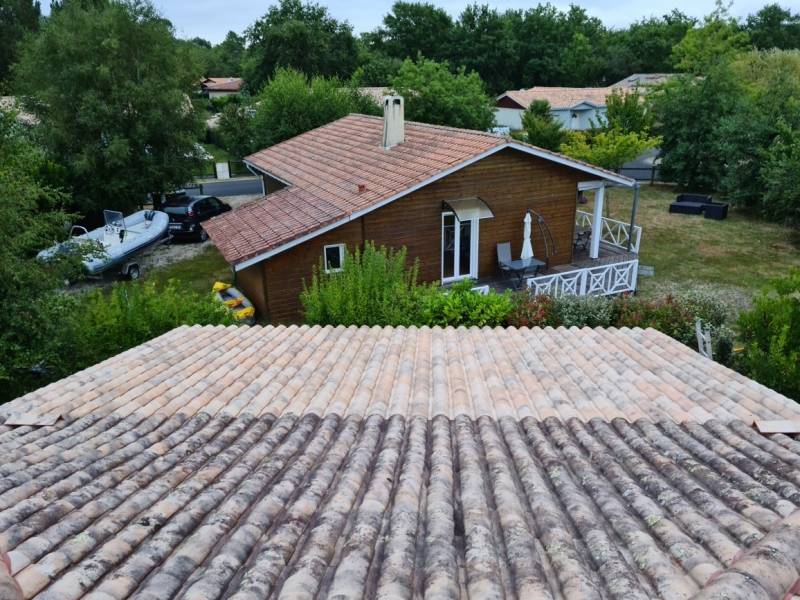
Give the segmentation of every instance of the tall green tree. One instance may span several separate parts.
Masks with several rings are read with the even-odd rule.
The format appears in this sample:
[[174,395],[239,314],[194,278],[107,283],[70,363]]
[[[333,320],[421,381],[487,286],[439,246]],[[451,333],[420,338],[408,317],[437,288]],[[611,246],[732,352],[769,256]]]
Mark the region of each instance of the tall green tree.
[[212,74],[212,76],[227,77],[237,77],[242,75],[243,63],[245,52],[245,38],[230,30],[224,39],[221,43],[214,47],[214,52],[218,71]]
[[722,4],[722,0],[717,0],[716,9],[704,19],[702,26],[689,29],[683,39],[673,47],[672,54],[674,67],[681,71],[697,75],[702,75],[708,73],[715,67],[731,60],[748,48],[749,44],[749,37],[736,20],[730,15],[726,6]]
[[245,61],[245,76],[252,90],[259,90],[279,67],[295,68],[309,76],[349,78],[357,66],[358,50],[350,25],[336,20],[328,12],[327,8],[314,3],[304,3],[300,0],[279,0],[278,4],[271,6],[266,14],[249,28],[246,33],[248,45]]
[[72,217],[63,210],[68,198],[62,192],[43,183],[43,175],[52,168],[44,151],[33,142],[28,132],[17,122],[13,113],[0,111],[0,194],[0,235],[4,241],[0,248],[0,402],[15,397],[30,388],[42,374],[39,366],[58,354],[58,349],[52,342],[57,336],[57,330],[65,311],[56,291],[63,285],[64,278],[75,273],[77,263],[67,258],[46,264],[36,259],[37,252],[66,236],[64,226]]
[[511,29],[509,20],[502,14],[486,5],[473,4],[466,7],[455,24],[452,36],[452,47],[450,51],[450,58],[455,64],[480,74],[490,92],[495,95],[513,87],[516,81],[514,70],[518,48]]
[[549,150],[558,151],[567,138],[567,134],[560,121],[553,117],[549,102],[545,100],[534,100],[522,115],[522,126],[525,133],[525,140],[529,143]]
[[453,32],[453,21],[445,10],[426,2],[408,2],[400,0],[393,4],[391,11],[383,18],[383,26],[375,32],[373,39],[379,49],[398,59],[414,58],[420,54],[425,57],[436,60],[445,60],[449,55]]
[[479,130],[486,130],[494,124],[494,101],[486,94],[483,82],[477,73],[473,72],[468,73],[462,68],[455,73],[451,72],[447,63],[442,63],[420,57],[416,62],[406,59],[392,82],[393,89],[405,98],[405,115],[409,120]]
[[754,51],[741,56],[727,67],[736,86],[731,91],[732,112],[721,119],[714,135],[719,155],[725,169],[718,188],[732,201],[740,205],[762,207],[764,192],[771,182],[762,178],[762,169],[773,143],[780,133],[793,130],[800,131],[800,51]]
[[800,14],[791,12],[777,4],[767,4],[756,13],[747,17],[745,25],[745,29],[754,45],[760,49],[796,49],[800,48]]
[[371,98],[360,94],[357,89],[349,87],[339,79],[318,76],[310,79],[304,74],[296,70],[281,68],[265,86],[258,98],[257,110],[252,122],[254,148],[263,148],[280,142],[335,120],[353,112],[372,114],[378,114],[380,109]]
[[633,73],[665,73],[674,70],[671,56],[672,48],[682,40],[689,29],[695,25],[696,21],[676,9],[660,17],[651,17],[634,22],[627,28],[609,32],[609,45],[606,68],[609,81],[617,81]]
[[12,64],[16,61],[18,45],[26,34],[37,31],[41,17],[40,2],[32,0],[0,0],[0,86],[8,78]]
[[73,208],[85,214],[106,208],[129,211],[143,201],[147,193],[167,191],[191,179],[196,144],[201,128],[199,116],[192,109],[189,96],[197,86],[197,72],[187,56],[176,43],[171,28],[149,3],[141,0],[125,1],[108,0],[90,8],[71,2],[52,14],[38,35],[22,45],[16,73],[19,88],[27,97],[27,107],[41,119],[41,135],[52,157],[66,168],[74,196]]
[[726,69],[717,69],[707,76],[699,77],[684,75],[674,78],[650,94],[655,114],[656,132],[662,137],[661,150],[661,172],[667,181],[676,182],[681,188],[696,191],[716,191],[725,172],[725,165],[717,146],[716,133],[722,119],[733,112],[735,83]]
[[611,170],[618,170],[626,163],[641,155],[644,151],[657,146],[660,140],[642,133],[632,132],[624,132],[612,128],[594,132],[578,131],[571,131],[566,142],[560,148],[561,152],[577,159]]

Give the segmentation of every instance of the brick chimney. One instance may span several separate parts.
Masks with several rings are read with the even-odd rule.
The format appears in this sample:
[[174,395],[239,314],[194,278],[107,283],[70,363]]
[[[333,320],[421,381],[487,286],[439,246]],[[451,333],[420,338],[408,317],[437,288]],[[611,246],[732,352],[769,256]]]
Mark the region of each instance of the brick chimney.
[[383,101],[384,117],[382,147],[388,149],[404,142],[404,99],[400,96],[394,95],[384,97]]

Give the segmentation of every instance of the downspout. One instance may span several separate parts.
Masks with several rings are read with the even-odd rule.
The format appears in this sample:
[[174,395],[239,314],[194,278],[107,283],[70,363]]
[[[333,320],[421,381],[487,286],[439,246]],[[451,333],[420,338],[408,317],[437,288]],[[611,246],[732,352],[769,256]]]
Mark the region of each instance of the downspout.
[[634,186],[634,191],[632,209],[628,235],[627,250],[629,252],[631,251],[632,243],[634,232],[635,221],[637,213],[639,200],[640,189],[640,185],[637,181]]

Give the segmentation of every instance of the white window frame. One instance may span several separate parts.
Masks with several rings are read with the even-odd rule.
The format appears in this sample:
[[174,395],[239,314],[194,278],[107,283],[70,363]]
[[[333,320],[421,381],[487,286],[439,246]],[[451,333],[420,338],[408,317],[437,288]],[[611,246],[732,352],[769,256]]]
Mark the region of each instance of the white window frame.
[[[453,211],[443,211],[441,215],[440,228],[440,252],[441,280],[442,284],[458,281],[465,279],[478,279],[478,259],[479,237],[479,226],[480,220],[476,218],[469,219],[471,224],[470,239],[471,244],[470,253],[470,273],[459,273],[453,277],[444,277],[445,268],[444,257],[444,217],[452,215],[457,225],[461,222]],[[459,256],[460,250],[460,236],[456,230],[454,256]]]
[[[323,249],[323,258],[324,272],[327,274],[341,272],[345,261],[346,255],[346,246],[344,243],[325,245]],[[341,266],[338,268],[328,268],[327,251],[330,248],[339,248],[340,264]]]

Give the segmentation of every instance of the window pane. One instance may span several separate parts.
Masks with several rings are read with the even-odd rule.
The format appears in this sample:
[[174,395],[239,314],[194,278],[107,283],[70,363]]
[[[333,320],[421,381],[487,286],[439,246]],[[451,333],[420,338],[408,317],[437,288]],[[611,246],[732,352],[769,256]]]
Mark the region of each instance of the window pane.
[[469,275],[471,271],[470,267],[471,247],[471,221],[460,221],[460,237],[459,260],[459,275],[464,276]]
[[341,246],[331,246],[325,248],[325,258],[326,268],[329,270],[337,270],[342,268],[342,263]]
[[443,241],[442,239],[443,249],[442,257],[443,263],[443,278],[449,278],[455,276],[455,217],[452,215],[445,215],[443,218]]

